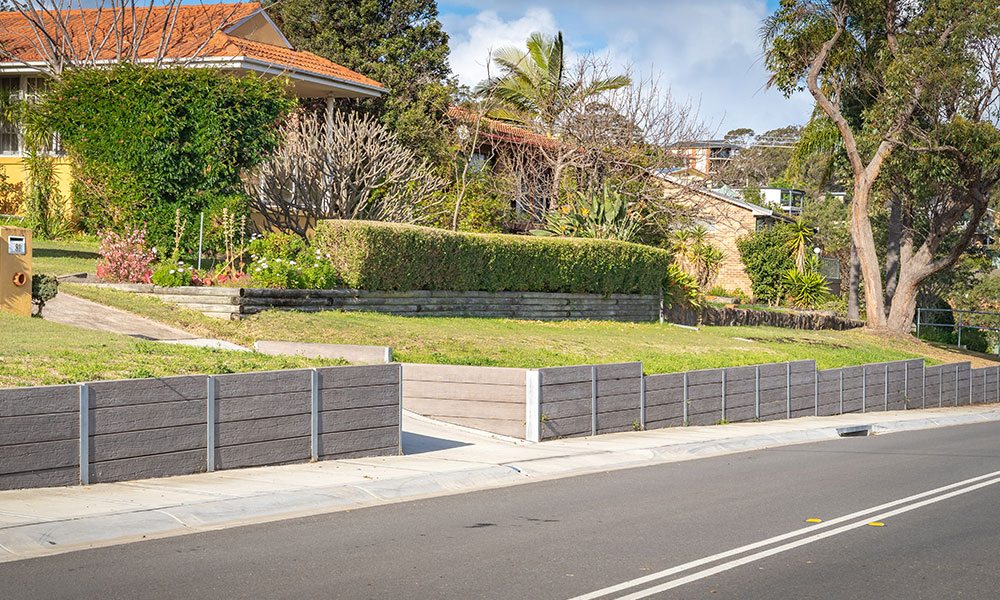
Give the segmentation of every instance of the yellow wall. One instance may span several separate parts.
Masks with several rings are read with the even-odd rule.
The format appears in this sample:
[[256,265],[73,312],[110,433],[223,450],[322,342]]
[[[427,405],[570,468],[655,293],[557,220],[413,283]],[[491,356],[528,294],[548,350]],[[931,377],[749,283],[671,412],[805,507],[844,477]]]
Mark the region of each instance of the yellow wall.
[[[59,185],[59,190],[63,200],[68,211],[70,205],[69,199],[72,181],[72,168],[70,160],[66,157],[61,157],[56,159],[55,169],[56,175]],[[24,163],[22,157],[7,155],[0,155],[0,167],[2,167],[10,183],[14,184],[23,183],[25,180],[25,172]]]

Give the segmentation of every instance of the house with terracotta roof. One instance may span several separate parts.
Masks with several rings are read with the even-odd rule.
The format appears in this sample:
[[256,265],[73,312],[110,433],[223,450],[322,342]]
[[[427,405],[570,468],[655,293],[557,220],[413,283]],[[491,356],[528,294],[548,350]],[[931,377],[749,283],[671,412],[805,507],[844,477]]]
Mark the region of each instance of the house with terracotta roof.
[[[331,112],[336,99],[378,97],[388,92],[380,83],[317,55],[294,48],[258,2],[237,4],[183,5],[137,9],[138,19],[111,8],[64,11],[57,16],[49,14],[27,15],[20,12],[0,12],[0,89],[26,97],[44,89],[53,65],[61,61],[96,66],[124,61],[154,65],[214,68],[233,73],[253,73],[267,77],[287,77],[288,93],[298,98],[324,98]],[[0,121],[0,162],[12,184],[24,180],[22,147],[17,124]],[[62,193],[68,194],[71,178],[68,160],[60,160],[56,167]],[[117,38],[124,42],[95,45],[95,40],[113,40]],[[37,35],[42,25],[46,36]]]

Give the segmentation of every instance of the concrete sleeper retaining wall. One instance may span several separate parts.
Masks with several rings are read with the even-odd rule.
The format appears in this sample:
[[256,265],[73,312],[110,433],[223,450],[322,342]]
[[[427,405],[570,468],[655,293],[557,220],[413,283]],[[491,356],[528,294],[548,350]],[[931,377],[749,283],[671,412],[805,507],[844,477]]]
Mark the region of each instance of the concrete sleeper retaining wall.
[[826,415],[1000,402],[1000,366],[972,369],[969,362],[926,367],[922,358],[831,369],[817,370],[814,360],[807,360],[643,376],[641,363],[631,363],[545,368],[527,372],[525,439],[534,441],[629,430],[767,420]]
[[223,469],[349,457],[391,455],[400,452],[400,365],[381,365],[332,367],[210,376],[196,375],[147,379],[104,381],[70,385],[1,389],[0,394],[0,489],[97,483],[176,475]]

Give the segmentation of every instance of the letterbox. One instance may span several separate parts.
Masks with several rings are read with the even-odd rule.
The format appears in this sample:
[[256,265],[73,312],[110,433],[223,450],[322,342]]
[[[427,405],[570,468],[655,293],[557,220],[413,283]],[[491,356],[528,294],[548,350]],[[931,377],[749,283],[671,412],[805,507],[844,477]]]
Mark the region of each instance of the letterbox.
[[32,233],[30,229],[0,226],[0,309],[23,316],[30,316],[32,307],[31,299],[32,281],[31,261],[32,257]]

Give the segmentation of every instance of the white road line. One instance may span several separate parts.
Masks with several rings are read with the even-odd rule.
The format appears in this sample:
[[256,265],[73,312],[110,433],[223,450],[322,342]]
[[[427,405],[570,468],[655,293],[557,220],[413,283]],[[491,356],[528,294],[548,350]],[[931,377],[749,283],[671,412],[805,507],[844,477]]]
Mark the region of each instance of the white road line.
[[869,523],[875,521],[883,521],[893,516],[904,513],[985,487],[1000,483],[1000,478],[996,478],[958,490],[884,513],[847,525],[792,542],[751,555],[730,561],[654,587],[643,590],[619,598],[616,600],[638,600],[746,564],[832,536],[865,526]]
[[[1000,476],[1000,470],[991,473],[961,481],[869,508],[803,528],[746,545],[727,551],[699,559],[638,578],[568,599],[570,600],[592,600],[661,579],[707,564],[796,537],[861,517],[870,513],[886,509],[990,478]],[[878,519],[865,519],[865,523]]]

